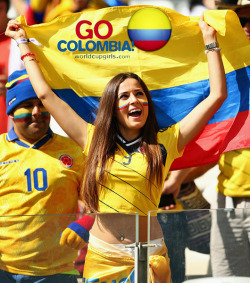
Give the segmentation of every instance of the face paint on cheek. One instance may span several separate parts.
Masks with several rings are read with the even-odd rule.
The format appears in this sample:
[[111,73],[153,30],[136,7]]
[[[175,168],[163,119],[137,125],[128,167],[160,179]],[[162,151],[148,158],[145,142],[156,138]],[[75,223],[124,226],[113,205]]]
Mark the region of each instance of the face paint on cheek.
[[128,103],[119,103],[118,110],[122,110],[128,107]]
[[147,107],[148,105],[148,101],[147,100],[143,100],[142,102],[143,106]]
[[32,118],[32,109],[26,109],[20,108],[22,109],[17,109],[14,113],[14,117],[15,121],[20,123],[22,122],[26,122],[31,120]]
[[42,121],[43,120],[49,120],[50,118],[50,113],[49,112],[45,110],[46,111],[42,111],[41,114]]

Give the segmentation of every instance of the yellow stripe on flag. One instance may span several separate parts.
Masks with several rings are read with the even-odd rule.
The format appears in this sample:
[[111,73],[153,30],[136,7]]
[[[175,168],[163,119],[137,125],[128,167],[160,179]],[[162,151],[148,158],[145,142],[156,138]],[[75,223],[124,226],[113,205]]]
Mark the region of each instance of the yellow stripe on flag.
[[[86,28],[93,29],[99,21],[107,21],[113,26],[113,34],[106,41],[122,42],[127,41],[132,44],[128,36],[127,27],[131,16],[140,9],[153,6],[129,6],[127,7],[114,7],[62,16],[49,23],[30,26],[26,26],[24,16],[19,18],[29,38],[36,38],[43,46],[42,48],[33,44],[30,44],[33,51],[39,59],[42,70],[50,86],[54,89],[65,89],[70,88],[80,96],[93,96],[100,97],[107,82],[115,75],[120,72],[133,72],[142,77],[150,90],[168,88],[203,80],[208,78],[208,69],[206,56],[204,52],[204,45],[201,32],[198,25],[199,17],[186,17],[173,10],[162,7],[155,7],[165,13],[171,21],[172,33],[169,42],[162,48],[156,51],[147,52],[134,47],[134,51],[95,51],[91,52],[69,51],[62,52],[58,50],[58,42],[80,41],[84,47],[88,40],[104,42],[94,34],[92,39],[79,40],[76,34],[76,25],[81,21],[90,21],[92,25],[82,25],[81,33],[86,35]],[[217,35],[226,72],[227,73],[250,65],[249,42],[242,29],[237,16],[233,11],[215,11],[204,11],[205,20],[218,31]],[[83,58],[84,55],[95,56],[101,55],[107,57],[105,59]],[[106,25],[99,25],[100,34],[105,31]],[[117,56],[117,59],[107,58],[109,56]]]

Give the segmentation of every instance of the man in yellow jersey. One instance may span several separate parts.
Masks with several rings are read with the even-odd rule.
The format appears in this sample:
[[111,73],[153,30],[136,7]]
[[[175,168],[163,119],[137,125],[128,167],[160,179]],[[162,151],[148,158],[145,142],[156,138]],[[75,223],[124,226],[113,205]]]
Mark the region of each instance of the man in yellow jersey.
[[13,122],[13,127],[10,132],[0,135],[0,232],[0,282],[9,283],[14,282],[73,283],[77,283],[77,273],[74,269],[74,261],[77,257],[77,251],[65,246],[59,246],[60,236],[64,229],[74,220],[78,202],[78,190],[82,176],[84,159],[81,148],[71,139],[54,134],[49,127],[50,115],[35,94],[25,70],[14,72],[9,78],[7,85],[7,94],[6,98],[7,106],[7,113]]
[[[249,267],[250,261],[250,149],[240,149],[223,153],[218,162],[220,172],[218,178],[218,182],[216,190],[216,196],[211,202],[212,214],[211,212],[212,220],[210,247],[211,263],[213,277],[241,276],[250,277],[250,271]],[[187,177],[188,180],[198,178],[218,163],[213,163],[205,166],[191,168]]]

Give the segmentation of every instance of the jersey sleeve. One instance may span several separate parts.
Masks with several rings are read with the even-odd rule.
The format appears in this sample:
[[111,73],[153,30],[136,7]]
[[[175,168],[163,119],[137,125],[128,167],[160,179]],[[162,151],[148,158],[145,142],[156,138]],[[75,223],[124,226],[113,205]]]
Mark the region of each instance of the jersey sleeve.
[[165,150],[166,148],[168,158],[171,163],[177,158],[182,156],[184,151],[184,148],[183,150],[179,152],[177,147],[179,135],[179,123],[177,123],[165,129],[165,128],[160,130],[158,133],[157,138],[158,136],[158,143],[164,146]]
[[90,147],[93,135],[95,127],[94,125],[90,124],[88,124],[87,133],[88,133],[87,142],[85,147],[83,151],[83,154],[87,156],[89,152]]

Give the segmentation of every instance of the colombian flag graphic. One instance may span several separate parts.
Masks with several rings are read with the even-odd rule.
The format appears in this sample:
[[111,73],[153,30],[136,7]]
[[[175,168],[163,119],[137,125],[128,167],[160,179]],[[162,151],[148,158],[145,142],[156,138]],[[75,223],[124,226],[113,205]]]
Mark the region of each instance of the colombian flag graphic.
[[[168,41],[170,37],[171,33],[171,24],[166,14],[159,10],[154,8],[145,8],[136,12],[131,18],[128,25],[128,33],[131,41],[133,41],[135,46],[142,50],[149,51],[154,51],[159,49],[163,47]],[[148,21],[149,18],[152,21]]]
[[[210,90],[208,75],[208,66],[203,39],[198,23],[199,17],[187,17],[165,7],[147,6],[136,6],[114,7],[62,16],[49,23],[31,26],[27,26],[23,17],[19,19],[24,26],[28,38],[34,38],[41,43],[42,47],[30,43],[33,52],[39,57],[41,67],[46,79],[53,90],[64,100],[83,118],[88,122],[93,123],[100,98],[107,83],[112,77],[121,72],[132,72],[138,74],[146,83],[151,93],[159,126],[161,129],[178,122],[209,94]],[[250,103],[249,93],[250,79],[250,44],[235,13],[229,10],[211,10],[203,12],[206,22],[217,30],[217,38],[220,46],[227,79],[228,97],[219,110],[210,120],[203,130],[186,148],[183,156],[173,162],[172,169],[177,169],[201,165],[217,161],[221,153],[239,148],[250,147],[250,133],[249,129],[250,119],[249,111]]]

